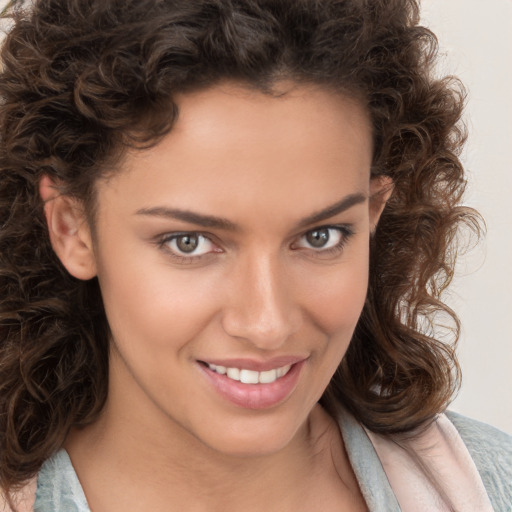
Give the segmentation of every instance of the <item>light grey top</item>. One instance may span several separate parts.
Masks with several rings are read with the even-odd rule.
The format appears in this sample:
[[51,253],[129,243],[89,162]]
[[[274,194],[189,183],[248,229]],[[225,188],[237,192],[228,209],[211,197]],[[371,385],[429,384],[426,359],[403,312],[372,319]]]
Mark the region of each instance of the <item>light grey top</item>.
[[34,506],[34,512],[90,512],[83,490],[67,453],[64,449],[62,449],[44,463],[38,475],[36,495]]

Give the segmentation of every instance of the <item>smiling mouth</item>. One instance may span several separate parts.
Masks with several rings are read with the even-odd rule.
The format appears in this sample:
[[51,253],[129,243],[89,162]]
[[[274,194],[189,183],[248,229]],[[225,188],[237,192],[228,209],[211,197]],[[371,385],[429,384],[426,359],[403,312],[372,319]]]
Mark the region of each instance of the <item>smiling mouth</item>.
[[228,367],[212,364],[208,364],[209,369],[232,380],[240,382],[244,384],[269,384],[274,382],[280,378],[285,376],[290,370],[292,365],[286,365],[278,368],[260,372],[247,369],[232,367]]
[[276,357],[273,361],[259,361],[252,359],[241,359],[205,361],[198,361],[207,380],[221,397],[238,407],[255,410],[267,409],[272,408],[286,400],[293,392],[298,384],[301,373],[307,358],[291,356]]

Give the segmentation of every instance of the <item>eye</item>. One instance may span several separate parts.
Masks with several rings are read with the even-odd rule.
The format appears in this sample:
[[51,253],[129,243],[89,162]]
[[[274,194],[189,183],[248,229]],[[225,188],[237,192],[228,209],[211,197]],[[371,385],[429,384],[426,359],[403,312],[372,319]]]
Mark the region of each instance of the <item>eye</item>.
[[328,259],[335,258],[341,255],[346,245],[355,232],[351,225],[343,225],[339,226],[322,226],[308,231],[300,236],[290,247],[294,250],[301,250],[306,251],[306,254],[322,259]]
[[326,250],[337,247],[344,242],[344,236],[340,228],[326,227],[319,228],[316,228],[304,234],[297,245],[303,247],[322,250]]
[[212,252],[219,252],[218,247],[207,237],[198,233],[180,233],[167,236],[161,243],[162,246],[166,248],[172,253],[178,257],[183,258],[190,258],[202,256]]

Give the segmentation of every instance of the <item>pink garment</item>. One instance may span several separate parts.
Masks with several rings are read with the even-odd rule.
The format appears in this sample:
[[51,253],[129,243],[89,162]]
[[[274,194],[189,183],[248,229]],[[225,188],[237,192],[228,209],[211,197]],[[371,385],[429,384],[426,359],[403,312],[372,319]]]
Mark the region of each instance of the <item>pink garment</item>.
[[452,512],[456,511],[473,512],[493,512],[493,509],[479,473],[463,441],[455,427],[445,415],[441,414],[426,430],[416,437],[397,443],[388,437],[367,432],[386,473],[389,482],[403,512]]

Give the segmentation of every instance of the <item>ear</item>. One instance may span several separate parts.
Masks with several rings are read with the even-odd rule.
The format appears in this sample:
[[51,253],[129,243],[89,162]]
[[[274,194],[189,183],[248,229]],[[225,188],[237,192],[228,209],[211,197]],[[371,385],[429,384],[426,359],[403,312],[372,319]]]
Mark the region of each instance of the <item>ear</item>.
[[372,234],[376,228],[381,215],[394,189],[394,185],[392,179],[387,176],[377,176],[370,179],[370,206],[369,204],[370,212],[370,223]]
[[64,266],[72,276],[82,280],[87,280],[96,276],[96,266],[90,229],[81,202],[74,198],[60,193],[57,185],[45,174],[41,179],[39,185],[39,192],[44,204],[44,211],[48,227],[50,239],[53,249]]

